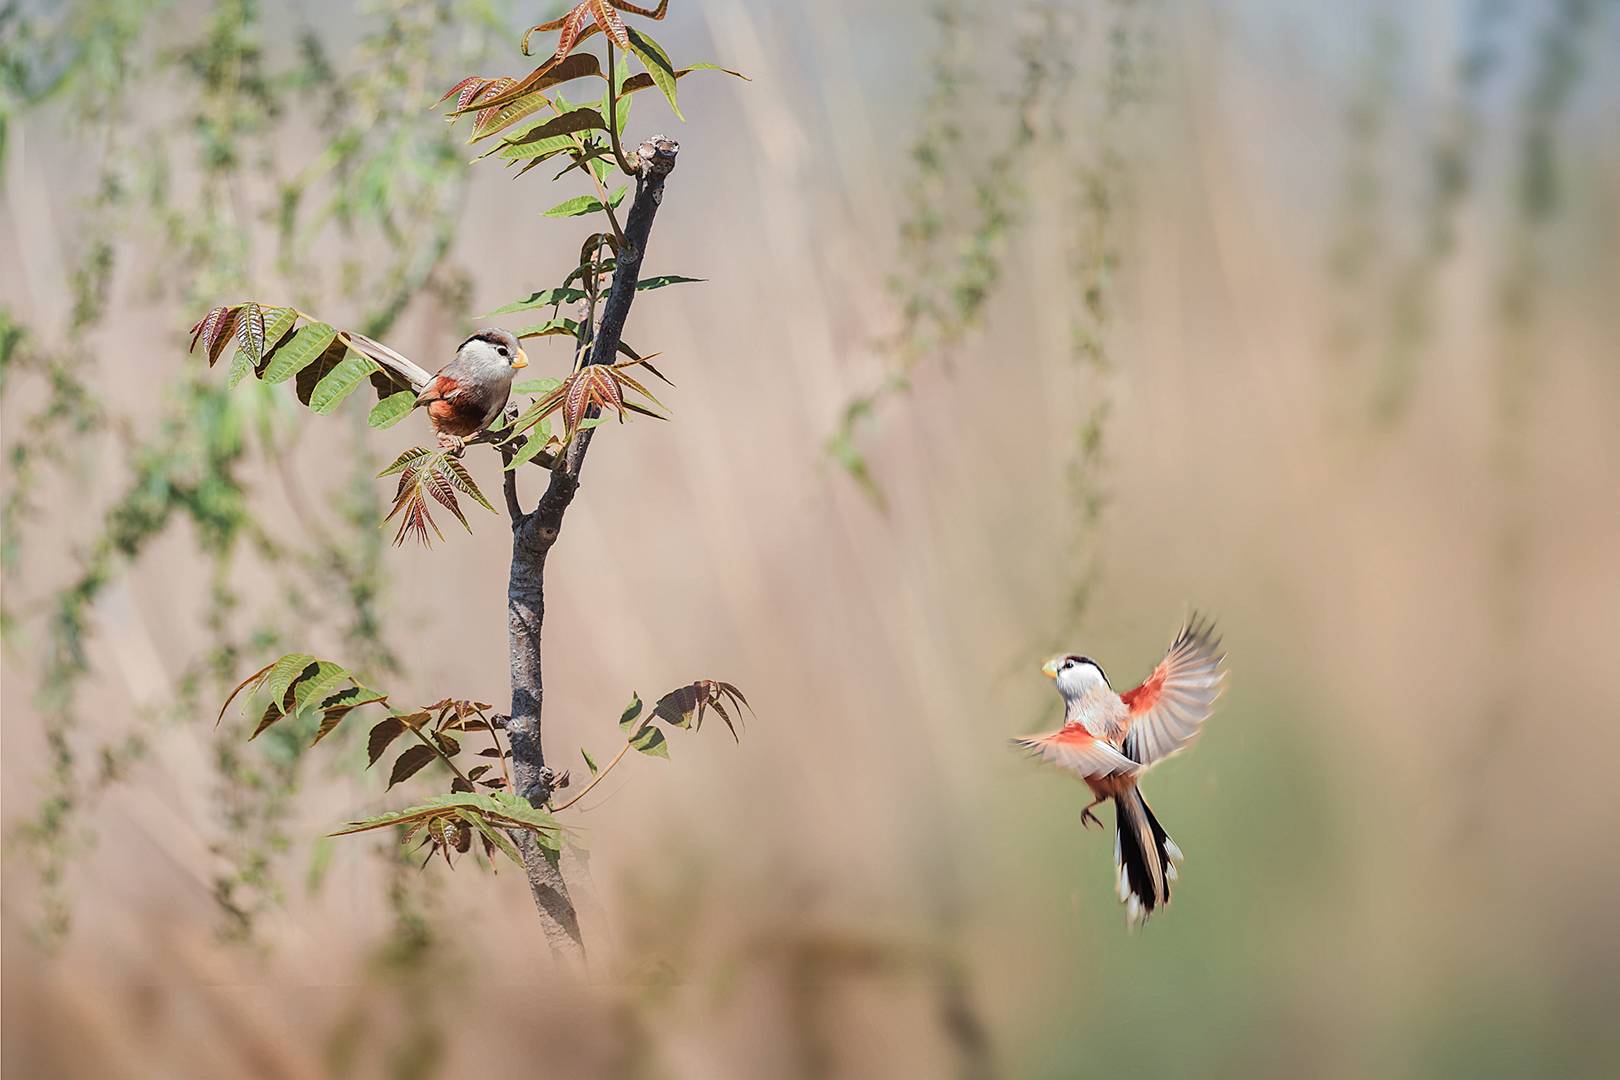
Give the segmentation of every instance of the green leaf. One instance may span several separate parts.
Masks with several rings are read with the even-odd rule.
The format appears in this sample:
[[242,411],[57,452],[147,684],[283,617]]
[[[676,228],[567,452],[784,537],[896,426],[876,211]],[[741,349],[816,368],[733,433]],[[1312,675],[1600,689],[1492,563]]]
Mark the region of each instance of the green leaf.
[[316,659],[310,654],[294,653],[285,655],[274,664],[266,678],[265,690],[272,703],[279,709],[287,691],[293,683]]
[[467,822],[480,832],[493,846],[503,852],[519,867],[523,866],[522,858],[516,847],[505,833],[491,826],[479,812],[466,808],[458,808],[456,812],[458,817]]
[[628,737],[643,708],[643,704],[638,694],[633,692],[632,699],[622,712],[619,725],[622,730]]
[[498,156],[502,160],[508,162],[526,161],[525,170],[546,160],[561,152],[576,149],[580,145],[574,136],[563,135],[531,143],[503,144],[493,148],[480,157]]
[[552,392],[562,384],[562,380],[547,377],[543,378],[528,380],[514,384],[511,393],[543,396]]
[[[675,75],[678,80],[695,71],[719,71],[747,81],[752,81],[748,76],[740,72],[707,62],[700,62],[676,71]],[[642,72],[625,80],[621,94],[632,94],[643,90],[652,88],[655,84],[651,75]]]
[[597,764],[590,754],[584,748],[580,748],[580,752],[588,768],[591,775],[595,776],[599,771]]
[[291,379],[321,356],[331,344],[336,336],[337,330],[327,323],[313,323],[302,327],[287,344],[277,351],[273,360],[264,372],[263,381],[272,384],[280,383]]
[[[592,108],[578,108],[510,135],[474,160],[478,160],[497,154],[505,160],[515,160],[519,157],[532,157],[541,151],[537,148],[555,145],[560,149],[579,146],[578,131],[607,130],[605,121],[600,113]],[[528,147],[532,152],[516,155],[511,152]]]
[[262,354],[256,362],[245,349],[239,347],[234,356],[227,382],[227,389],[233,389],[248,375],[256,372],[257,367],[272,355],[297,321],[297,312],[290,307],[271,308],[264,313],[265,325]]
[[438,757],[433,748],[420,744],[408,748],[396,761],[389,779],[388,789],[408,779]]
[[521,339],[527,339],[532,337],[561,335],[566,336],[577,336],[580,327],[575,320],[564,318],[559,318],[515,332],[515,336]]
[[393,741],[406,730],[406,723],[399,716],[391,716],[373,725],[368,737],[368,769],[375,764]]
[[342,683],[350,679],[350,674],[346,669],[328,661],[318,661],[303,672],[294,684],[294,702],[290,713],[299,714],[308,706],[323,699],[334,692]]
[[238,386],[243,379],[254,372],[255,364],[244,350],[239,348],[234,355],[232,363],[227,379],[226,388],[230,390]]
[[628,76],[628,63],[618,66],[618,86],[605,88],[600,107],[601,115],[606,118],[611,114],[618,132],[622,135],[628,120],[631,103],[629,96],[623,93],[623,88]]
[[[562,830],[549,811],[534,807],[525,799],[507,792],[497,792],[477,797],[493,805],[489,812],[511,826],[527,828],[541,833],[541,843],[561,847],[557,837]],[[550,840],[545,839],[548,832],[551,836]]]
[[686,283],[702,283],[708,280],[678,275],[662,275],[639,280],[637,286],[637,291],[645,291],[663,288],[672,285]]
[[616,102],[614,119],[618,133],[622,137],[628,121],[632,100],[627,96],[623,96]]
[[472,498],[493,514],[494,508],[483,494],[461,461],[454,457],[446,456],[443,460],[443,476],[458,490]]
[[676,88],[678,76],[665,51],[651,38],[635,28],[627,26],[632,50],[641,61],[653,82],[663,93],[677,118],[685,121],[676,101]]
[[265,357],[269,356],[270,352],[279,345],[292,329],[298,318],[298,312],[292,307],[277,307],[266,310]]
[[418,446],[409,448],[401,453],[392,464],[377,474],[377,478],[385,478],[402,472],[406,469],[421,462],[423,458],[431,457],[434,452],[425,447]]
[[280,659],[271,669],[264,682],[270,697],[258,723],[249,737],[249,742],[256,738],[276,722],[296,713],[301,705],[294,696],[295,704],[289,710],[287,698],[292,687],[307,676],[315,677],[323,666],[337,667],[316,661],[307,654],[289,654]]
[[294,379],[295,397],[306,406],[310,405],[317,386],[350,355],[350,347],[340,332],[317,359],[301,370]]
[[550,442],[550,420],[543,420],[526,434],[526,443],[512,456],[511,461],[504,466],[504,471],[511,471],[528,462],[541,453]]
[[416,394],[411,391],[402,391],[383,399],[373,407],[368,416],[368,425],[373,428],[386,429],[396,424],[406,416],[415,408]]
[[[545,212],[543,216],[552,217],[573,217],[582,216],[604,210],[603,204],[599,198],[593,195],[581,195],[565,201]],[[628,190],[628,186],[622,186],[609,197],[609,205],[616,208],[621,204]]]
[[686,120],[680,113],[680,105],[676,104],[676,70],[676,66],[669,62],[669,53],[665,53],[662,45],[631,26],[627,26],[630,36],[630,47],[653,80],[653,84],[664,92],[664,97],[678,120]]
[[418,821],[463,809],[477,813],[495,828],[521,828],[540,835],[542,844],[559,848],[561,827],[548,811],[531,806],[526,800],[508,793],[498,792],[493,794],[457,793],[433,797],[416,806],[356,822],[330,835],[344,835]]
[[597,197],[589,195],[582,195],[566,200],[546,211],[543,216],[550,217],[576,217],[598,212],[603,209],[603,204]]
[[322,722],[310,745],[314,746],[333,730],[354,709],[386,700],[385,694],[357,684],[325,698],[319,705],[323,712]]
[[648,723],[630,739],[630,745],[639,752],[652,756],[661,757],[668,760],[670,756],[666,739],[661,729],[652,724]]
[[573,288],[554,288],[537,292],[522,300],[510,303],[478,318],[483,319],[492,318],[508,314],[545,307],[553,307],[566,303],[575,303],[587,298],[587,293],[582,290]]
[[310,397],[309,408],[317,414],[327,415],[334,411],[343,400],[374,373],[382,370],[381,366],[371,359],[351,349],[344,358],[317,383]]

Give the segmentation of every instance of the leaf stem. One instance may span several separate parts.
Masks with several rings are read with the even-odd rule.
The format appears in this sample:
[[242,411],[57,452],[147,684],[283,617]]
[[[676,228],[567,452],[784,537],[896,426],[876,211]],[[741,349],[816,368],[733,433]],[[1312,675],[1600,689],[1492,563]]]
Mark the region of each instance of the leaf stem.
[[419,728],[409,721],[405,720],[405,726],[411,731],[450,768],[455,775],[469,785],[470,790],[477,791],[473,783],[466,775],[443,750],[440,746]]
[[611,761],[593,777],[591,781],[578,793],[559,806],[552,807],[553,814],[563,811],[580,801],[587,794],[622,760],[631,747],[631,743],[627,740],[626,744],[622,747]]
[[512,781],[507,762],[507,752],[503,750],[495,726],[483,712],[477,712],[478,716],[483,719],[491,736],[493,745],[497,752],[497,757],[506,786],[505,790],[509,793],[513,791]]
[[[590,178],[596,188],[599,200],[611,225],[615,237],[622,245],[625,241],[625,234],[618,221],[612,207],[608,190],[587,161],[579,166]],[[578,133],[570,134],[576,146],[582,154],[586,152],[586,142]],[[565,114],[552,98],[546,97],[546,105],[559,117]]]
[[619,167],[626,175],[635,176],[637,171],[625,157],[620,140],[616,112],[619,87],[616,80],[615,63],[615,48],[610,39],[607,44],[608,80],[608,125],[611,144]]

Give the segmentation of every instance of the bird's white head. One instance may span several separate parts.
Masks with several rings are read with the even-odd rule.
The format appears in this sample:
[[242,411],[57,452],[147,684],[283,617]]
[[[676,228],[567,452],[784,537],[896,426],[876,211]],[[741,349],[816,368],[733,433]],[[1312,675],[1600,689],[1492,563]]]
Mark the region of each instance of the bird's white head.
[[1060,693],[1067,702],[1077,700],[1098,689],[1112,689],[1100,665],[1089,657],[1067,654],[1054,657],[1043,665],[1042,672],[1054,680]]
[[517,338],[506,329],[488,328],[479,331],[464,341],[458,349],[457,356],[480,381],[511,380],[516,370],[526,367],[529,361]]

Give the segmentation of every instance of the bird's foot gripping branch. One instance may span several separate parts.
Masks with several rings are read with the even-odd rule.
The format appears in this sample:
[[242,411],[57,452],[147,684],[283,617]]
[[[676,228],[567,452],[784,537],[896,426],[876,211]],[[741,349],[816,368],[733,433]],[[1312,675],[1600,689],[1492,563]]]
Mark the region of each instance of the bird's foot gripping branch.
[[[657,135],[625,152],[621,140],[635,93],[656,87],[678,117],[677,83],[695,70],[725,70],[708,63],[676,68],[653,38],[624,22],[624,14],[663,19],[668,0],[651,10],[617,0],[591,0],[523,35],[523,53],[536,32],[559,31],[555,51],[523,78],[470,76],[447,91],[451,120],[471,115],[470,144],[492,140],[477,160],[495,159],[523,175],[547,160],[563,163],[553,180],[586,188],[551,207],[543,217],[596,219],[563,280],[486,315],[544,319],[515,330],[485,326],[462,341],[451,361],[432,374],[387,345],[286,306],[247,301],[213,308],[192,329],[192,350],[201,344],[212,367],[234,342],[229,384],[289,383],[312,413],[330,414],[366,383],[376,392],[368,423],[385,430],[421,411],[438,444],[402,451],[381,476],[399,478],[389,523],[397,522],[396,540],[443,538],[431,514],[436,503],[467,527],[462,496],[494,512],[473,477],[468,447],[491,444],[498,453],[505,504],[513,534],[508,611],[512,706],[504,716],[478,701],[449,698],[418,709],[398,707],[346,668],[301,652],[282,657],[245,680],[226,703],[245,697],[259,733],[276,724],[317,742],[343,730],[346,717],[363,707],[382,712],[366,735],[370,765],[403,745],[390,770],[389,788],[432,766],[448,776],[450,791],[403,809],[349,824],[344,834],[397,826],[449,862],[455,852],[504,853],[523,865],[547,939],[558,954],[581,952],[579,928],[558,863],[568,828],[554,816],[574,806],[631,751],[668,757],[667,728],[696,728],[712,710],[735,734],[747,702],[732,684],[705,679],[665,694],[646,717],[638,697],[620,715],[624,744],[603,769],[581,749],[590,780],[572,797],[559,801],[571,778],[546,764],[541,743],[541,648],[546,560],[576,492],[593,429],[609,415],[666,418],[644,379],[666,380],[653,359],[625,342],[624,327],[637,294],[702,279],[674,274],[642,276],[651,231],[680,147]],[[524,345],[547,339],[568,340],[572,352],[555,377],[517,379],[531,361]],[[517,483],[526,463],[545,469],[546,491],[526,510]],[[561,89],[583,79],[604,83],[599,102],[572,104]],[[604,37],[604,58],[580,50],[598,32]],[[633,57],[644,70],[633,75],[622,60]]]

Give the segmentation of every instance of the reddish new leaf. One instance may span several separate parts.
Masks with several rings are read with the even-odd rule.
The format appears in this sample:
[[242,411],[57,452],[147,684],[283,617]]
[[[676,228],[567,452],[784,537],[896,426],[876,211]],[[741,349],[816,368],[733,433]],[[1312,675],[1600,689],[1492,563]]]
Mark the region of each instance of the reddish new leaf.
[[467,103],[489,81],[481,76],[468,76],[447,90],[435,104],[435,108],[453,96],[457,98],[457,105],[458,109]]
[[[700,680],[664,695],[654,706],[653,715],[676,727],[699,729],[706,709],[712,709],[724,720],[734,739],[738,739],[737,727],[730,712],[735,712],[740,723],[742,708],[752,711],[741,691],[732,684],[716,680]],[[731,711],[726,708],[729,703]]]
[[263,309],[258,303],[250,301],[242,305],[237,319],[236,332],[240,349],[256,367],[263,358],[266,335],[266,327]]
[[[200,339],[212,366],[216,363],[225,345],[231,338],[240,305],[215,307],[192,327],[192,341],[189,351],[194,350]],[[261,342],[263,334],[261,316],[260,333]]]
[[400,717],[388,717],[372,727],[368,739],[368,768],[376,763],[396,738],[406,730],[406,725]]
[[[505,76],[492,80],[483,87],[470,99],[470,103],[476,105],[495,98],[516,85],[516,80]],[[482,109],[476,114],[474,122],[475,128],[483,124],[500,110],[500,106],[489,106]]]
[[396,760],[388,784],[389,789],[414,775],[430,762],[436,759],[437,755],[431,747],[424,745],[417,745],[409,748]]

